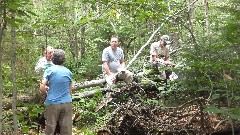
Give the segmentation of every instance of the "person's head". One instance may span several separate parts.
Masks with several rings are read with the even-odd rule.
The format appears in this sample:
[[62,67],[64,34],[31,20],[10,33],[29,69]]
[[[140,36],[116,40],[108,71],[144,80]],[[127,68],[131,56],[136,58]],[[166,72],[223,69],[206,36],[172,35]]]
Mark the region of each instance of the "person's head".
[[119,40],[117,36],[112,36],[110,40],[110,44],[113,50],[116,50],[119,45]]
[[52,58],[52,54],[54,49],[52,48],[54,47],[48,46],[47,47],[45,51],[44,50],[44,55],[49,62]]
[[160,38],[160,45],[166,46],[166,45],[171,43],[170,38],[168,35],[162,35]]
[[65,52],[61,49],[54,49],[52,59],[53,64],[58,65],[62,65],[65,61]]

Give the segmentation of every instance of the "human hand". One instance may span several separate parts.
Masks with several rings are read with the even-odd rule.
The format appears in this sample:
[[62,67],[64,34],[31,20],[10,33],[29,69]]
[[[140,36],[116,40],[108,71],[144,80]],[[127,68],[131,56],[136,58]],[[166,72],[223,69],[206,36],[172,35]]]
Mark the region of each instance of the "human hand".
[[169,61],[164,61],[165,66],[166,65],[170,65]]
[[[44,91],[41,91],[39,88],[40,93],[47,94],[49,89],[49,86],[45,85],[44,88],[45,88]],[[40,83],[40,85],[44,85],[43,84],[40,80],[37,80],[38,83]]]
[[157,58],[156,61],[157,63],[164,64],[165,61],[162,59]]
[[106,82],[110,85],[111,85],[116,82],[116,78],[115,75],[111,74],[106,77]]
[[127,68],[121,67],[116,70],[119,72],[125,73],[126,69]]

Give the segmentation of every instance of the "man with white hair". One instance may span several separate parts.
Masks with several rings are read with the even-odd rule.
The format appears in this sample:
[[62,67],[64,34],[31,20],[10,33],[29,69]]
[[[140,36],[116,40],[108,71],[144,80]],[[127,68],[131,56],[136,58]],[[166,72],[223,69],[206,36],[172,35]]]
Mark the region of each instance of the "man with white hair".
[[54,47],[48,46],[47,46],[46,50],[44,52],[44,56],[39,59],[35,67],[35,72],[38,73],[39,73],[45,70],[53,65],[55,64],[53,64],[51,58],[52,60],[52,54],[54,49],[52,48]]

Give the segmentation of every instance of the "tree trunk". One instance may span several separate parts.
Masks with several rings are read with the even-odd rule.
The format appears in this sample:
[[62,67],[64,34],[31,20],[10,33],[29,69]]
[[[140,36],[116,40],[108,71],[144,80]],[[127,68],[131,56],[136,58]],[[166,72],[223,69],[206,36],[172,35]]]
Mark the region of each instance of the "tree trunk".
[[142,52],[145,47],[149,44],[152,39],[161,27],[163,27],[163,24],[161,24],[161,26],[156,29],[146,43],[146,44],[143,45],[138,52],[131,60],[126,67],[126,69],[130,67],[131,65]]
[[189,19],[190,29],[193,33],[193,27],[192,23],[193,15],[194,9],[193,11],[194,7],[194,0],[189,0],[188,7],[188,13]]
[[78,17],[77,6],[78,8],[77,4],[78,4],[77,0],[74,0],[74,7],[73,5],[74,9],[74,20],[73,35],[74,33],[73,38],[74,51],[75,55],[75,61],[78,62],[79,60],[79,53],[78,38],[78,32],[77,25]]
[[204,0],[205,11],[205,15],[206,29],[207,34],[209,31],[209,24],[208,11],[208,1],[206,0]]
[[[81,39],[80,44],[80,56],[81,58],[84,54],[86,49],[85,48],[85,37],[86,25],[82,25],[81,32],[81,36],[80,34]],[[89,11],[87,5],[82,4],[82,14],[81,12],[82,16],[85,16]]]
[[5,1],[1,1],[2,8],[1,8],[2,10],[0,11],[1,13],[1,19],[2,17],[1,21],[0,38],[0,135],[2,132],[2,119],[3,121],[2,113],[2,109],[3,103],[2,105],[3,99],[2,101],[3,97],[2,93],[3,89],[3,85],[2,70],[2,51],[3,53],[2,44],[3,35],[5,28],[6,30],[6,20],[5,22],[6,14],[6,3]]
[[[13,88],[13,92],[12,107],[13,115],[14,131],[14,135],[17,135],[18,134],[18,130],[17,115],[16,103],[17,99],[17,95],[16,80],[16,70],[15,66],[16,58],[16,31],[14,26],[12,26],[11,29],[11,42],[12,46],[11,53],[12,57],[11,62],[12,78]],[[15,19],[15,13],[12,13],[12,19]]]
[[73,94],[72,98],[73,96],[73,99],[78,99],[92,96],[93,95],[98,92],[103,92],[111,89],[109,88],[102,88],[104,89],[96,90],[92,90],[78,93]]
[[92,87],[99,86],[106,82],[106,80],[104,79],[101,79],[97,80],[93,80],[80,83],[78,83],[74,84],[73,89],[73,91],[81,89],[86,88]]
[[[76,50],[75,46],[76,48],[74,40],[75,39],[74,34],[75,34],[74,29],[74,27],[72,28],[67,29],[67,33],[68,37],[67,41],[68,40],[70,44],[70,51],[74,59],[76,60],[77,55],[75,51]],[[70,10],[66,10],[66,14],[65,16],[67,19],[68,20],[72,21],[71,20],[72,16]],[[71,9],[70,6],[71,8],[71,3],[68,1],[66,1],[65,4],[65,8],[67,8]]]

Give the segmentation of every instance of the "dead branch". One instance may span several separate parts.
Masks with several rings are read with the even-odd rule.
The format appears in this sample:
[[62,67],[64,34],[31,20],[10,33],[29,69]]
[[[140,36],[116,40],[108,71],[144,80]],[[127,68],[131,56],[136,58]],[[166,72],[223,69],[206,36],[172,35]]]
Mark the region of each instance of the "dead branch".
[[98,80],[94,80],[78,83],[74,84],[73,87],[73,91],[85,88],[93,87],[98,86],[106,82],[106,80],[104,79],[100,79]]

